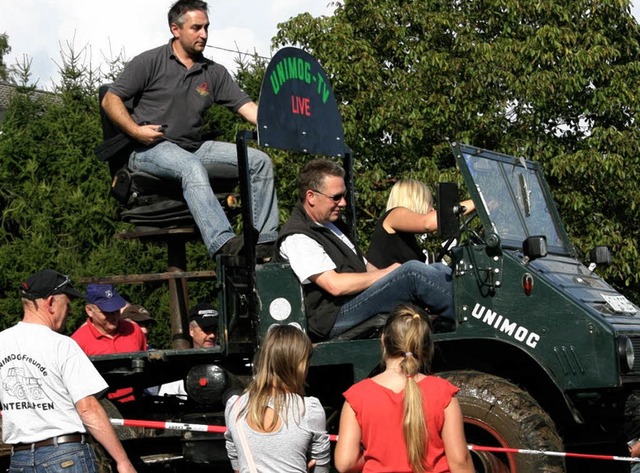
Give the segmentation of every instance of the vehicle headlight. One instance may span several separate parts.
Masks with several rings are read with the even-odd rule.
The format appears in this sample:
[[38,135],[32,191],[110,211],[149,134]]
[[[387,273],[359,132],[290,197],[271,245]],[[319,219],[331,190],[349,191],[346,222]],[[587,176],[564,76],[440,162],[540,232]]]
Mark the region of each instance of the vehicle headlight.
[[627,373],[633,370],[635,359],[635,355],[633,345],[630,338],[624,335],[618,336],[618,352],[620,363],[622,373]]

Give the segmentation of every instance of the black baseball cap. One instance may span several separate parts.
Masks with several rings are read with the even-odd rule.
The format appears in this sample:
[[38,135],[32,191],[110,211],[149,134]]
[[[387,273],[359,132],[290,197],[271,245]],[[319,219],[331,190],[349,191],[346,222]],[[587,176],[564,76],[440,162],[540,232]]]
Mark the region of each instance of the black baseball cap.
[[31,300],[42,299],[54,295],[63,293],[67,295],[71,298],[84,298],[83,294],[74,288],[69,277],[51,269],[46,269],[35,273],[24,280],[19,287],[22,297]]
[[218,311],[210,304],[206,302],[201,302],[189,310],[189,321],[195,321],[203,330],[212,329],[218,326]]

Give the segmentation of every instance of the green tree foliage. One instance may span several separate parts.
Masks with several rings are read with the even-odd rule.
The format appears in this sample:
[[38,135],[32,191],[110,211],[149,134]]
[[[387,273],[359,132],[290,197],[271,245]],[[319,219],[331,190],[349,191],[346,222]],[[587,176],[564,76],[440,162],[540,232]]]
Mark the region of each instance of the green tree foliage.
[[347,141],[357,158],[359,216],[362,220],[361,235],[369,235],[372,223],[383,207],[390,179],[412,177],[431,183],[455,179],[448,141],[458,141],[540,161],[573,240],[583,252],[600,243],[612,247],[615,262],[603,275],[639,300],[640,262],[638,255],[640,194],[637,184],[640,174],[639,86],[640,31],[626,0],[542,0],[527,2],[512,0],[447,1],[443,0],[345,0],[331,17],[313,18],[305,13],[281,25],[274,46],[297,45],[318,58],[330,75],[341,108]]
[[9,37],[6,33],[4,34],[0,34],[0,81],[6,81],[9,77],[9,72],[7,66],[4,61],[4,57],[11,52],[11,48],[9,46]]
[[8,36],[5,32],[5,34],[0,34],[0,81],[7,81],[9,76],[9,71],[7,66],[4,60],[4,56],[9,53],[11,49],[8,42]]

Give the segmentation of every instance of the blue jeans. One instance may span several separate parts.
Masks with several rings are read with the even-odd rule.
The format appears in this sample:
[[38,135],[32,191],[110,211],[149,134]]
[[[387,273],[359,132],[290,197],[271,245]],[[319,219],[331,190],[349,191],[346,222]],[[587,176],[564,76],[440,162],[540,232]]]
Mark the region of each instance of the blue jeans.
[[328,338],[332,338],[380,313],[390,312],[398,305],[404,303],[412,303],[423,308],[428,308],[431,313],[454,319],[454,310],[452,292],[452,280],[451,269],[442,263],[428,264],[418,261],[408,261],[389,273],[342,306]]
[[[134,171],[142,171],[160,178],[177,180],[181,182],[184,197],[210,255],[214,254],[220,247],[235,235],[210,185],[210,177],[227,178],[238,178],[237,150],[235,144],[215,141],[207,141],[195,152],[190,152],[169,141],[163,141],[150,148],[137,150],[132,153],[129,160],[129,167]],[[253,208],[253,226],[259,231],[258,244],[275,241],[278,230],[278,205],[274,185],[274,176],[272,163],[268,155],[256,149],[248,148],[248,158]]]
[[85,443],[66,443],[55,446],[51,446],[41,447],[34,450],[23,450],[15,452],[11,455],[11,461],[8,473],[97,473],[96,460],[96,456],[92,446]]

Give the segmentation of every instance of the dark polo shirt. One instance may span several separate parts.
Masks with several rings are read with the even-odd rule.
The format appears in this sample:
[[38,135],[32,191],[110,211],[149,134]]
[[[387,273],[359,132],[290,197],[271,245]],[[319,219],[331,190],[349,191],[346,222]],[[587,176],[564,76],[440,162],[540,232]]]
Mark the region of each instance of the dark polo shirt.
[[197,62],[189,70],[176,58],[170,43],[142,53],[131,60],[125,67],[119,78],[110,86],[109,91],[126,101],[132,99],[133,105],[132,118],[138,123],[168,124],[164,137],[189,150],[197,149],[202,142],[201,129],[203,125],[205,112],[214,104],[223,106],[234,112],[252,100],[237,84],[224,66],[217,64],[201,55]]

